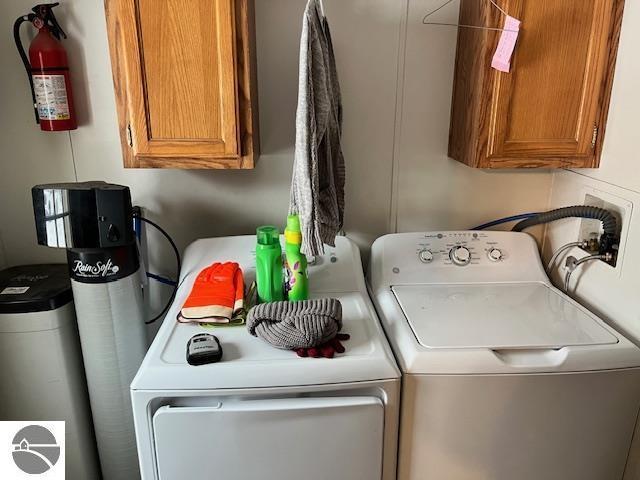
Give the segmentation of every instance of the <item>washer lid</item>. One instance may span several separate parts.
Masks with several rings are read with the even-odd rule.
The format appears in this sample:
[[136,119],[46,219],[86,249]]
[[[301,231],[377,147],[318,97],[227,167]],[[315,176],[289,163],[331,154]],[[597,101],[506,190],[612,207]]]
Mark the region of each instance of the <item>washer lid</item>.
[[427,348],[469,348],[512,349],[559,348],[567,346],[615,344],[619,340],[592,317],[543,283],[524,283],[520,284],[447,285],[427,285],[393,286],[392,290],[403,311],[418,342]]

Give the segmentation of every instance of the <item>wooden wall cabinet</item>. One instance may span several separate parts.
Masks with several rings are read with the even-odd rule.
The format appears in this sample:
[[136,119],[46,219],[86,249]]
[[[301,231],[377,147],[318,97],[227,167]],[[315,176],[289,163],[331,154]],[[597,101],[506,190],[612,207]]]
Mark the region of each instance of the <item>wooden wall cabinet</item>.
[[[502,0],[497,3],[510,14],[523,22],[509,74],[491,69],[491,60],[501,32],[463,28],[459,28],[449,144],[449,156],[472,167],[487,168],[522,168],[597,167],[602,149],[620,30],[624,0]],[[505,17],[487,0],[461,0],[459,24],[502,27]]]
[[105,6],[120,133],[125,167],[174,168],[231,168],[242,169],[253,168],[259,151],[253,0],[105,0]]

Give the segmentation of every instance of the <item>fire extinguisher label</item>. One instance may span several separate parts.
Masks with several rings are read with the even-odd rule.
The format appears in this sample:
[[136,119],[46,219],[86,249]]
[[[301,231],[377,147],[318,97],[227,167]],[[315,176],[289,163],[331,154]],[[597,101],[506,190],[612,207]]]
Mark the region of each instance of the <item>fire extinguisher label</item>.
[[70,119],[70,114],[64,75],[33,75],[34,90],[35,92],[39,118],[42,120],[65,120]]

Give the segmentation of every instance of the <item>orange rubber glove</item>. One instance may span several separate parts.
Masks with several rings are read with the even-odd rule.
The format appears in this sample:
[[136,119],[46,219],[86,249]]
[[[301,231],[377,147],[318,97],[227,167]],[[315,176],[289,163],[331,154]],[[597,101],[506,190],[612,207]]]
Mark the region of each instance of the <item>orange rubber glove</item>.
[[244,307],[244,281],[242,272],[237,263],[233,262],[215,263],[201,271],[195,281],[190,294],[178,316],[178,322],[228,323],[236,312]]

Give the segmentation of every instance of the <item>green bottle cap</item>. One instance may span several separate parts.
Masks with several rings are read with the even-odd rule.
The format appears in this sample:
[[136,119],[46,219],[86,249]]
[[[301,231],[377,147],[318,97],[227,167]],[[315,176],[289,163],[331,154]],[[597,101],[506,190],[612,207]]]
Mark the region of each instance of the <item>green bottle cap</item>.
[[257,240],[258,244],[267,246],[272,245],[279,244],[279,231],[277,227],[273,226],[259,226],[256,231]]
[[287,225],[286,229],[292,232],[301,232],[300,221],[299,216],[296,214],[291,214],[293,215],[288,215],[287,220]]
[[287,225],[284,233],[285,235],[285,240],[287,243],[300,245],[302,242],[302,238],[300,222],[299,216],[296,214],[287,216]]

